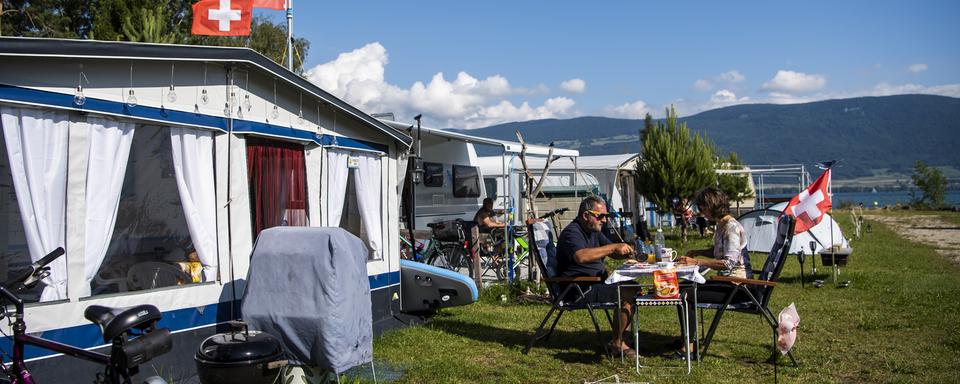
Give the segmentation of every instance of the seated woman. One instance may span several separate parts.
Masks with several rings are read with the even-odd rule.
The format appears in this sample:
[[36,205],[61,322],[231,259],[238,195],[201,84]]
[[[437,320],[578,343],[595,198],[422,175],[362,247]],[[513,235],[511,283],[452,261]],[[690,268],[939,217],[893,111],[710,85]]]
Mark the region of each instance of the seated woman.
[[[747,250],[747,238],[743,227],[730,213],[729,199],[724,193],[713,187],[709,187],[699,192],[695,199],[695,203],[706,218],[717,222],[713,247],[700,250],[692,250],[678,260],[679,264],[690,265],[696,265],[717,270],[720,275],[744,278],[752,278],[752,271]],[[729,284],[712,284],[708,283],[697,286],[696,299],[698,303],[723,303],[725,297],[729,292]],[[683,291],[687,294],[688,317],[691,335],[697,336],[697,325],[693,297],[694,291],[691,286],[686,286]],[[686,347],[692,348],[692,344]]]

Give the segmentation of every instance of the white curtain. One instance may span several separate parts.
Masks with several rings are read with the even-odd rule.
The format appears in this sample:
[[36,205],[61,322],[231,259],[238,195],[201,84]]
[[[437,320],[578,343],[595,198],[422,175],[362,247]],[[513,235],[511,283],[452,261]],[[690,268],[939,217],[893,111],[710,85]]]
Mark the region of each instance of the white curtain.
[[343,211],[346,195],[346,187],[348,180],[348,168],[347,161],[349,156],[346,152],[328,148],[326,158],[326,168],[327,172],[326,179],[326,210],[325,208],[326,221],[325,225],[329,227],[339,227]]
[[176,175],[176,180],[181,202],[193,245],[203,266],[204,281],[211,281],[215,279],[217,266],[216,211],[216,197],[214,181],[213,132],[190,128],[171,127],[172,158]]
[[[65,246],[65,208],[69,115],[65,113],[25,108],[1,107],[0,112],[13,182],[31,259],[35,262],[58,247]],[[43,281],[46,285],[41,294],[41,301],[66,299],[66,257],[60,257],[50,265],[50,276]]]
[[366,235],[371,259],[381,259],[382,253],[382,228],[383,218],[381,213],[382,197],[381,184],[382,180],[380,156],[369,154],[358,154],[358,167],[354,170],[354,177],[358,207]]
[[88,117],[89,133],[89,163],[87,168],[86,191],[86,223],[84,265],[84,282],[81,297],[90,295],[90,283],[98,271],[104,259],[110,243],[116,221],[119,201],[134,133],[135,123],[122,123],[107,119]]

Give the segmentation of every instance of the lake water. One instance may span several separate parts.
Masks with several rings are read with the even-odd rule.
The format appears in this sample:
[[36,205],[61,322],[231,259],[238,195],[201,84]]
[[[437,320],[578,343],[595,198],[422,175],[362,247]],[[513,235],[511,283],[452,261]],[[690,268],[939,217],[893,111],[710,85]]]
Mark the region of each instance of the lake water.
[[[908,191],[882,191],[877,193],[867,192],[835,192],[833,195],[833,202],[834,206],[840,206],[848,203],[853,204],[863,203],[865,207],[872,207],[875,201],[877,206],[895,205],[898,203],[903,204],[907,204],[914,199]],[[945,204],[952,206],[960,206],[960,191],[953,190],[946,193],[945,200]],[[784,197],[788,198],[793,196],[780,195],[772,196],[768,197]]]

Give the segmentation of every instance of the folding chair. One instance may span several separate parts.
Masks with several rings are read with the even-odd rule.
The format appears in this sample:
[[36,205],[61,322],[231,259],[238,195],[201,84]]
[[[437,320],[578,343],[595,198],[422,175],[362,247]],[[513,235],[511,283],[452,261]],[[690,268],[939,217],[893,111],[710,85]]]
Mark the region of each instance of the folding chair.
[[[599,277],[558,277],[555,270],[556,248],[553,243],[552,233],[545,225],[536,230],[533,225],[528,225],[528,234],[530,243],[537,245],[530,247],[531,255],[536,262],[552,298],[551,307],[535,331],[528,345],[524,348],[523,353],[527,354],[536,341],[549,338],[564,312],[579,310],[586,310],[590,315],[599,341],[604,340],[601,331],[594,309],[603,309],[609,323],[613,329],[613,320],[609,312],[610,309],[619,309],[619,303],[601,302],[590,302],[586,299],[584,290],[580,287],[579,283],[589,283],[600,284],[603,280]],[[547,332],[542,332],[546,324],[556,311],[556,316]],[[540,236],[535,235],[535,231],[540,231]],[[565,283],[566,287],[562,289]]]
[[[769,301],[787,258],[794,232],[794,218],[784,215],[778,219],[777,237],[763,268],[757,279],[747,279],[725,276],[714,276],[708,283],[709,287],[715,289],[719,287],[728,291],[722,304],[699,302],[697,307],[717,310],[707,334],[702,344],[701,356],[705,355],[725,311],[732,311],[759,315],[765,319],[772,329],[773,339],[773,358],[776,358],[776,345],[778,322],[776,317],[768,307]],[[795,366],[799,366],[791,351],[787,354]]]

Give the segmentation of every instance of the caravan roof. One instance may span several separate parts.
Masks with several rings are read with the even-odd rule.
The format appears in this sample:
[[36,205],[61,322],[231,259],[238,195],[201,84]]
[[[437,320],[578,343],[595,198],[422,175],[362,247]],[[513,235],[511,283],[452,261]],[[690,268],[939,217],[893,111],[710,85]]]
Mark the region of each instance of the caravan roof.
[[[520,153],[522,149],[522,144],[517,142],[481,137],[440,129],[421,126],[419,129],[422,134],[440,137],[453,140],[457,140],[473,144],[487,145],[501,147],[505,153]],[[527,144],[527,154],[545,156],[549,153],[550,147],[544,146]],[[381,120],[386,124],[396,129],[405,131],[409,130],[412,137],[413,131],[416,127],[412,125],[390,120]],[[559,156],[574,157],[579,156],[579,151],[559,148],[554,148],[554,155]]]

